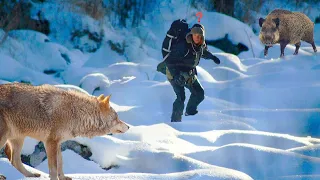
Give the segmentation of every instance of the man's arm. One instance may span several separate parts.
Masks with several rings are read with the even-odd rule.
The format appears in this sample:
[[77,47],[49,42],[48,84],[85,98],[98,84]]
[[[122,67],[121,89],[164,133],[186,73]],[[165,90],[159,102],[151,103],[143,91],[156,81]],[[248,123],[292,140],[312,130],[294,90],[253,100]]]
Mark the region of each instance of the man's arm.
[[219,58],[218,58],[211,53],[208,49],[207,46],[206,46],[203,51],[203,53],[202,58],[206,59],[210,59],[214,61],[216,64],[220,64],[220,62]]

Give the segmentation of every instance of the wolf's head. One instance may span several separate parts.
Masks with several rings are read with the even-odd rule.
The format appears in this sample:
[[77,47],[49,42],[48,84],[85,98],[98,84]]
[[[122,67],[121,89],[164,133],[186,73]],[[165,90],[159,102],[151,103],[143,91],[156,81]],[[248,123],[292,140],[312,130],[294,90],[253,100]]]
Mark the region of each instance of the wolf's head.
[[270,19],[266,19],[260,18],[259,20],[259,24],[261,28],[261,30],[259,36],[261,42],[266,46],[271,46],[279,41],[279,35],[280,37],[279,30],[280,18]]
[[105,95],[101,95],[96,99],[98,99],[100,107],[100,114],[101,120],[104,122],[101,124],[104,124],[109,132],[105,132],[108,133],[113,133],[111,134],[120,133],[125,133],[129,128],[129,126],[119,119],[118,115],[114,109],[110,106],[110,95],[105,97],[103,96]]

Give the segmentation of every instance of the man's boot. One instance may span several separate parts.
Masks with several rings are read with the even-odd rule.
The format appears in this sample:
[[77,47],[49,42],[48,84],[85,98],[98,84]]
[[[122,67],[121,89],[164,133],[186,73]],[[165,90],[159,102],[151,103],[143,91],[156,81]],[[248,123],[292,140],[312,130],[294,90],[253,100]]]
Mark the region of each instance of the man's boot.
[[182,113],[177,112],[173,112],[171,118],[171,122],[181,122],[182,118]]
[[186,110],[185,115],[185,116],[189,116],[197,114],[199,112],[197,110],[188,112]]

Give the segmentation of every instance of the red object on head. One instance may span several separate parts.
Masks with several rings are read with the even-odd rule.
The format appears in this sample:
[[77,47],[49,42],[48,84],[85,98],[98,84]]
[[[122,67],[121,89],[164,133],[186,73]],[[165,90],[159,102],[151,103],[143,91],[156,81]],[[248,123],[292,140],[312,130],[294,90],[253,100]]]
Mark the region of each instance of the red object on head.
[[[200,21],[203,16],[202,12],[197,12],[196,15],[198,18],[198,22],[200,23]],[[200,17],[198,17],[198,16],[199,16]]]

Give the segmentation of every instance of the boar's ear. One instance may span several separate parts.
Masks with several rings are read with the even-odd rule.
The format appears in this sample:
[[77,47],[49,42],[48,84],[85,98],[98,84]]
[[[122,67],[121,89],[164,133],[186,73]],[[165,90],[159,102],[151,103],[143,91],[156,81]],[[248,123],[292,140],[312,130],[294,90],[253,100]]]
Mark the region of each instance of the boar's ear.
[[278,28],[280,21],[280,19],[279,18],[275,18],[274,20],[273,18],[274,23],[275,23],[277,28]]
[[100,101],[104,100],[105,96],[102,94],[98,97],[96,98]]
[[262,27],[263,22],[264,24],[265,19],[261,18],[259,20],[259,26]]

